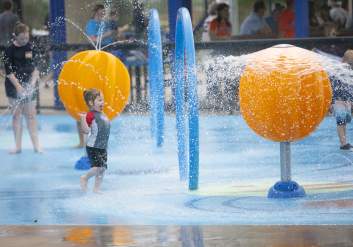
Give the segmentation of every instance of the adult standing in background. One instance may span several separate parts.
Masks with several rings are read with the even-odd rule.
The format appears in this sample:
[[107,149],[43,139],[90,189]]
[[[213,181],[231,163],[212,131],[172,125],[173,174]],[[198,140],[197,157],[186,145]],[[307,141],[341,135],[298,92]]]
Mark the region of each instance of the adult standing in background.
[[203,30],[201,40],[204,42],[208,42],[211,40],[210,37],[209,30],[211,21],[215,19],[217,16],[217,3],[218,2],[214,1],[209,4],[207,12],[208,16],[207,17],[204,21],[203,26]]
[[112,30],[112,27],[107,20],[106,11],[104,5],[100,4],[96,4],[94,8],[93,13],[93,17],[87,22],[86,27],[86,32],[87,34],[97,46],[98,41],[101,36],[101,44],[100,44],[102,47],[111,43],[115,41],[116,31],[117,30]]
[[337,26],[337,27],[339,30],[343,29],[347,29],[351,27],[351,19],[347,10],[345,10],[342,6],[342,2],[336,0],[332,0],[330,4],[331,6],[331,10],[330,8],[329,14],[331,18]]
[[145,14],[145,7],[143,2],[138,0],[134,0],[133,3],[133,20],[132,22],[135,32],[136,39],[144,39],[146,34],[146,30],[148,23],[147,24],[148,21]]
[[0,15],[0,46],[7,46],[10,44],[11,40],[13,37],[13,32],[16,22],[20,21],[19,20],[19,17],[15,14],[13,12],[13,2],[10,0],[4,0],[2,4],[3,10],[4,10]]
[[280,3],[275,3],[274,7],[272,10],[271,15],[265,18],[265,19],[267,23],[271,29],[272,33],[275,37],[278,37],[279,32],[278,29],[278,20],[280,15],[284,8]]
[[252,12],[243,22],[240,27],[240,35],[244,36],[248,38],[253,38],[270,37],[272,34],[271,28],[268,25],[264,17],[266,10],[266,6],[264,2],[265,1],[259,1],[259,0],[254,3]]
[[16,154],[21,153],[22,147],[22,114],[26,118],[28,130],[32,141],[34,152],[41,153],[42,151],[39,145],[37,125],[35,102],[37,92],[36,83],[39,78],[39,72],[36,67],[36,61],[37,57],[29,40],[29,27],[22,23],[17,23],[13,31],[14,37],[12,44],[6,48],[4,55],[4,61],[6,73],[5,87],[6,95],[9,101],[9,105],[13,114],[13,121],[12,123],[15,140],[15,149],[9,153]]
[[209,27],[209,31],[210,39],[213,40],[223,40],[230,39],[231,37],[232,26],[229,20],[229,5],[225,3],[220,3],[219,5],[218,3],[216,10],[217,16],[210,22]]
[[295,36],[295,18],[294,5],[295,1],[293,0],[287,0],[286,3],[286,9],[283,10],[278,19],[278,21],[279,37],[286,38],[294,38]]

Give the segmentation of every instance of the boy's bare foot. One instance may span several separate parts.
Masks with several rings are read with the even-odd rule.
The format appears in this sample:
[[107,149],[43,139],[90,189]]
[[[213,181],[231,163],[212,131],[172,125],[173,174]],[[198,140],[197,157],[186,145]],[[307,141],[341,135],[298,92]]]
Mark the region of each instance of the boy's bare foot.
[[80,185],[83,192],[87,192],[87,180],[85,176],[84,175],[80,177]]
[[35,148],[34,151],[36,153],[42,154],[43,152],[44,151],[40,148]]
[[103,192],[97,189],[95,189],[94,188],[93,193],[98,194],[103,194]]
[[17,154],[21,153],[21,149],[13,149],[15,150],[11,150],[10,149],[9,154]]

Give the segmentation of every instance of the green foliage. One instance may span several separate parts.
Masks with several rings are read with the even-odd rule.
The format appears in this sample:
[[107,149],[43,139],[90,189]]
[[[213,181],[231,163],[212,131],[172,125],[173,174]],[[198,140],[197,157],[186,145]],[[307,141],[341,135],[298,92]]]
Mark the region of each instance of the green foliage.
[[160,18],[162,28],[167,28],[168,26],[168,1],[166,0],[147,0],[145,5],[147,11],[150,9],[154,8],[158,10]]
[[45,19],[48,14],[49,10],[49,1],[47,0],[24,0],[26,1],[22,1],[23,21],[24,22],[32,28],[38,29],[42,29],[44,25]]

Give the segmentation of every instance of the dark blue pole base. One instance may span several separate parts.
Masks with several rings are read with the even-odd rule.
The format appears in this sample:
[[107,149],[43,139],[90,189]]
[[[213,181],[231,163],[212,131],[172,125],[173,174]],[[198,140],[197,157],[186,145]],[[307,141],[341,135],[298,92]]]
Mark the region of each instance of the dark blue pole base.
[[302,197],[306,196],[306,194],[302,186],[301,186],[297,183],[294,181],[280,181],[275,184],[275,185],[271,187],[268,193],[268,198],[291,198]]
[[75,165],[75,169],[80,170],[87,170],[91,168],[91,165],[89,160],[87,156],[84,156],[82,157],[77,161]]

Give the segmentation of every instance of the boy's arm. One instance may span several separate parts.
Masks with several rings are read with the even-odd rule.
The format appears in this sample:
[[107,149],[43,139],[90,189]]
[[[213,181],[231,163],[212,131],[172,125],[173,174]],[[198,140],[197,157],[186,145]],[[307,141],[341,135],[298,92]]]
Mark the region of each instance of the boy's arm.
[[16,90],[18,93],[22,93],[23,89],[23,88],[18,79],[15,75],[15,72],[13,68],[12,58],[13,56],[10,49],[6,49],[4,53],[4,57],[3,58],[5,67],[6,77],[9,79],[16,89]]
[[88,134],[90,129],[90,128],[87,122],[86,117],[87,119],[87,114],[83,113],[79,114],[80,116],[80,126],[83,133]]
[[15,73],[10,73],[12,74],[8,74],[7,77],[9,79],[16,89],[18,93],[20,93],[24,90],[22,86],[19,81],[14,74]]

